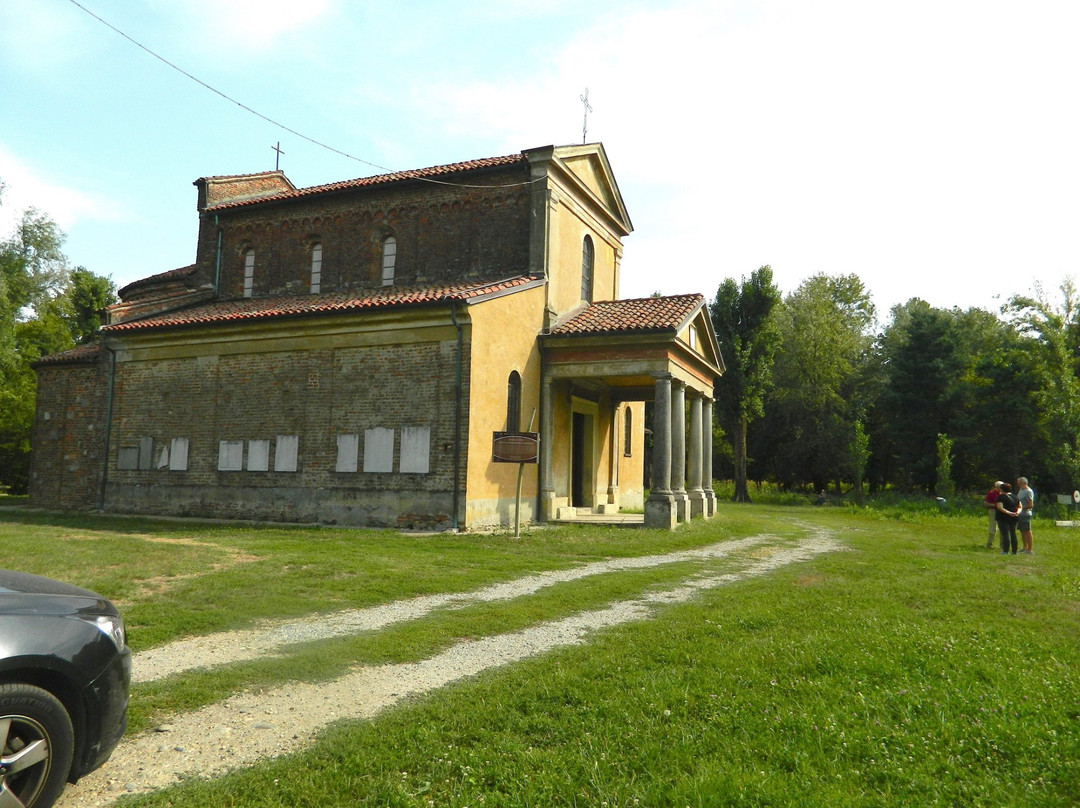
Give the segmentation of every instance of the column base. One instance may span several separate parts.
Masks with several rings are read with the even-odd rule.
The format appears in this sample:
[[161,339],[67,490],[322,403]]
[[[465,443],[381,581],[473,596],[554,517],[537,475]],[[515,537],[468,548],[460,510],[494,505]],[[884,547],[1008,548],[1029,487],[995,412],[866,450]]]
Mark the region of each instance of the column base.
[[673,530],[678,524],[675,498],[670,492],[664,493],[651,492],[649,497],[645,504],[645,516],[644,523],[646,528]]
[[556,518],[557,514],[557,506],[556,497],[554,491],[542,491],[540,497],[540,514],[542,522],[549,522]]
[[705,518],[712,518],[716,513],[716,504],[717,502],[715,492],[711,490],[707,490],[705,493]]
[[676,516],[678,523],[684,523],[690,521],[690,505],[688,495],[686,491],[677,491],[673,493],[675,502]]
[[705,494],[703,490],[691,490],[688,494],[691,519],[696,518],[701,518],[707,515],[706,509]]

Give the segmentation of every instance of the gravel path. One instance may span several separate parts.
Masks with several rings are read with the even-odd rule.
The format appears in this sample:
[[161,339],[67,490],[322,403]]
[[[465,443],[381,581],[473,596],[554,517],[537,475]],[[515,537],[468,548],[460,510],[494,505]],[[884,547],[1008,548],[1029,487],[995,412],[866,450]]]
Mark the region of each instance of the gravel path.
[[161,732],[151,732],[125,739],[106,766],[69,789],[57,804],[59,808],[97,808],[108,805],[124,794],[148,792],[174,784],[184,777],[209,777],[308,747],[322,729],[335,720],[371,718],[409,696],[423,694],[466,677],[509,664],[561,647],[586,642],[590,633],[602,628],[653,618],[659,605],[687,602],[700,592],[844,548],[822,530],[796,544],[770,545],[774,537],[760,536],[684,552],[594,563],[564,571],[537,574],[464,594],[426,597],[373,608],[287,622],[246,632],[231,632],[180,642],[135,656],[140,682],[218,662],[225,653],[231,662],[261,656],[292,643],[361,632],[420,617],[436,608],[519,597],[556,583],[604,573],[699,559],[714,559],[749,549],[750,562],[736,572],[693,574],[677,586],[510,633],[460,643],[439,654],[419,662],[359,668],[334,681],[314,684],[292,683],[258,694],[242,693],[196,711],[175,717]]
[[459,608],[475,603],[514,599],[556,584],[613,572],[640,569],[687,561],[717,559],[761,544],[776,537],[762,535],[669,554],[615,559],[589,563],[566,570],[544,572],[492,585],[470,593],[442,594],[412,598],[363,609],[347,610],[331,614],[274,622],[251,629],[225,632],[182,640],[140,653],[134,662],[133,683],[148,682],[193,669],[207,669],[265,657],[279,652],[289,645],[377,630],[397,623],[419,619],[439,608]]

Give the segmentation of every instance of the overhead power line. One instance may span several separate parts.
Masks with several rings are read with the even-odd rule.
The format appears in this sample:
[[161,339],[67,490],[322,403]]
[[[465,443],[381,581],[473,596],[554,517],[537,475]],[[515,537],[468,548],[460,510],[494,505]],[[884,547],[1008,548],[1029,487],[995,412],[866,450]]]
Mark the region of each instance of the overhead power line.
[[[117,27],[87,8],[76,0],[68,0],[75,6],[143,51],[204,88],[268,123],[319,147],[346,158],[388,173],[400,173],[394,170],[353,155],[311,137],[288,126],[256,110],[195,76],[138,41]],[[435,184],[471,188],[515,187],[531,184],[537,180],[495,186],[489,185],[473,185],[451,182],[425,177],[416,177],[416,179]]]

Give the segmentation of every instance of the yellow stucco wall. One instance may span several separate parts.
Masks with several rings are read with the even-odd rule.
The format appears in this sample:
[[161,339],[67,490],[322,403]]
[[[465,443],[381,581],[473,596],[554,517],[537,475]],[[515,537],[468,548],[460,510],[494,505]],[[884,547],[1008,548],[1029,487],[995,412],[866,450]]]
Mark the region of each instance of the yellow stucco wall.
[[595,301],[615,299],[618,291],[617,270],[621,245],[618,235],[612,232],[566,189],[557,189],[555,195],[559,202],[552,214],[552,223],[549,242],[550,255],[549,268],[549,301],[556,313],[561,315],[582,305],[581,279],[583,244],[586,235],[591,236],[594,247],[593,285],[591,299]]
[[[506,430],[508,378],[511,371],[517,370],[522,380],[520,428],[527,431],[531,413],[536,409],[533,431],[539,431],[540,405],[540,355],[537,339],[543,326],[545,289],[540,287],[485,301],[469,307],[468,313],[471,324],[471,370],[470,377],[467,494],[466,526],[498,524],[509,525],[513,523],[513,505],[519,468],[517,464],[491,462],[493,432]],[[533,520],[537,494],[537,464],[525,466],[522,489],[522,521]]]

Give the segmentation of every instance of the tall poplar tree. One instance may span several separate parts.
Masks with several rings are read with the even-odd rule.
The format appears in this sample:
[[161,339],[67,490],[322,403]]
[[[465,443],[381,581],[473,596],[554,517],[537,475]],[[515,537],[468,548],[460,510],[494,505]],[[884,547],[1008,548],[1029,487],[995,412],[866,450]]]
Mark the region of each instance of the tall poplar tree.
[[735,490],[733,502],[750,502],[747,486],[747,432],[749,424],[762,414],[765,395],[771,383],[772,363],[781,337],[773,314],[782,299],[774,282],[771,267],[762,266],[739,284],[729,278],[722,283],[710,307],[710,314],[727,370],[717,385],[717,411],[733,445]]

